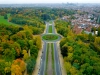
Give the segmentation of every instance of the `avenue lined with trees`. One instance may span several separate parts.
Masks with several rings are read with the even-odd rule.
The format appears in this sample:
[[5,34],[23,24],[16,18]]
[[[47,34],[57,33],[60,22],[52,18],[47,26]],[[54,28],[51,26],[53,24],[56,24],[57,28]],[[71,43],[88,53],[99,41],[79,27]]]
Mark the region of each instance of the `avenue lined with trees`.
[[[39,50],[41,50],[42,42],[41,37],[40,35],[44,32],[45,26],[45,22],[51,20],[56,20],[54,21],[57,32],[63,36],[65,38],[61,39],[60,44],[61,53],[64,59],[64,65],[66,72],[67,70],[67,75],[100,75],[100,27],[91,29],[92,32],[98,31],[98,35],[87,34],[83,32],[79,34],[75,34],[72,30],[72,28],[70,20],[75,18],[72,15],[76,13],[76,10],[68,9],[53,8],[49,8],[29,7],[22,7],[18,8],[0,8],[0,75],[23,75],[27,70],[27,74],[30,75],[32,75],[33,70],[35,69],[36,61],[38,54]],[[70,15],[71,17],[68,21],[60,19],[64,16],[67,16],[65,15]],[[54,50],[58,49],[53,46],[56,46],[54,42],[54,45],[51,44],[50,48],[51,46],[52,52],[50,53],[53,53],[53,47],[55,48]],[[44,36],[43,38],[48,40],[48,39],[52,38],[52,36]],[[50,29],[48,31],[53,34],[53,30],[51,26]],[[59,37],[55,35],[54,34],[53,39],[54,40],[58,38]],[[54,63],[54,59],[54,55],[52,55],[52,63]],[[99,16],[97,22],[100,23],[100,18]],[[53,70],[54,68],[54,64],[52,66]]]

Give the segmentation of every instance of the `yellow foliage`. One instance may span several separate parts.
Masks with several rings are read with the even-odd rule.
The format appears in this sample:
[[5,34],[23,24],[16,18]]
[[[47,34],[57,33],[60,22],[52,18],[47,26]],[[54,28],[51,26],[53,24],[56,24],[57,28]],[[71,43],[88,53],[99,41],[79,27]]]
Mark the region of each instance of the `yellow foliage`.
[[22,53],[23,54],[27,53],[26,49],[25,51],[24,49]]
[[11,66],[11,62],[5,62],[5,67],[6,65],[5,69],[5,73],[6,73],[10,72]]
[[20,66],[16,65],[12,65],[11,68],[11,75],[22,75],[21,69]]
[[25,53],[23,59],[26,60],[30,57],[29,56],[27,52],[26,55]]
[[71,75],[77,75],[77,71],[75,67],[72,67],[70,70]]
[[67,71],[68,73],[71,68],[71,63],[69,62],[65,62],[64,65],[66,71]]
[[70,46],[68,46],[68,52],[71,53],[73,52],[73,48]]
[[66,62],[67,61],[67,57],[64,57],[64,62]]
[[100,53],[100,37],[96,37],[95,39],[94,46],[96,47],[97,51],[99,51]]
[[32,33],[33,33],[32,29],[30,29],[28,25],[24,25],[26,26],[23,26],[24,30],[29,32]]
[[29,56],[26,50],[23,50],[22,54],[24,55],[23,58],[24,60],[28,59]]
[[12,65],[11,66],[11,75],[22,75],[22,73],[26,68],[25,62],[24,61],[20,59],[15,59],[17,60],[14,60]]
[[71,60],[73,56],[73,53],[68,53],[68,57],[70,61]]
[[36,44],[39,49],[41,49],[41,37],[40,36],[36,36]]

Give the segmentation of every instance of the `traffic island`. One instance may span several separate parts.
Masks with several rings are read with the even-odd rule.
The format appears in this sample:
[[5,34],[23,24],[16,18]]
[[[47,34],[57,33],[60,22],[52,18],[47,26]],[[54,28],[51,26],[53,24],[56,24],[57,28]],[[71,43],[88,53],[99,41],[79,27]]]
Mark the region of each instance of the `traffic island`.
[[56,34],[43,34],[42,36],[42,40],[47,42],[51,42],[49,41],[53,42],[58,41],[62,38],[58,35]]

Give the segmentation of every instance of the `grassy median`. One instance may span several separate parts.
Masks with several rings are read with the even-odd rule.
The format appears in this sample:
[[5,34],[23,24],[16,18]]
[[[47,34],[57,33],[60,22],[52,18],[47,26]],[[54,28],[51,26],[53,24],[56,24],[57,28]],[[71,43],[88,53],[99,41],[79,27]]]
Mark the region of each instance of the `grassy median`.
[[54,57],[54,48],[53,43],[51,43],[52,55],[52,63],[53,75],[55,75],[55,71],[54,62],[55,62]]
[[46,64],[45,75],[47,75],[47,69],[48,61],[48,57],[49,47],[49,43],[47,43],[47,48],[46,53],[47,51],[46,58]]
[[49,31],[47,32],[52,33],[52,25],[49,26]]
[[48,40],[52,41],[53,40],[57,40],[58,39],[58,35],[51,34],[47,34],[42,37],[44,40]]

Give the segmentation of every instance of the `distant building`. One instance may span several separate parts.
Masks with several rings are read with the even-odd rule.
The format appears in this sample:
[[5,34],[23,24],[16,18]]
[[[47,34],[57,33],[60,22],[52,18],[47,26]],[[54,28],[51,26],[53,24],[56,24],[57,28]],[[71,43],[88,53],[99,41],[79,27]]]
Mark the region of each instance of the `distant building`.
[[73,30],[74,33],[76,34],[80,34],[81,33],[83,29],[78,27],[78,25],[74,25]]
[[98,35],[98,31],[95,31],[95,34]]

